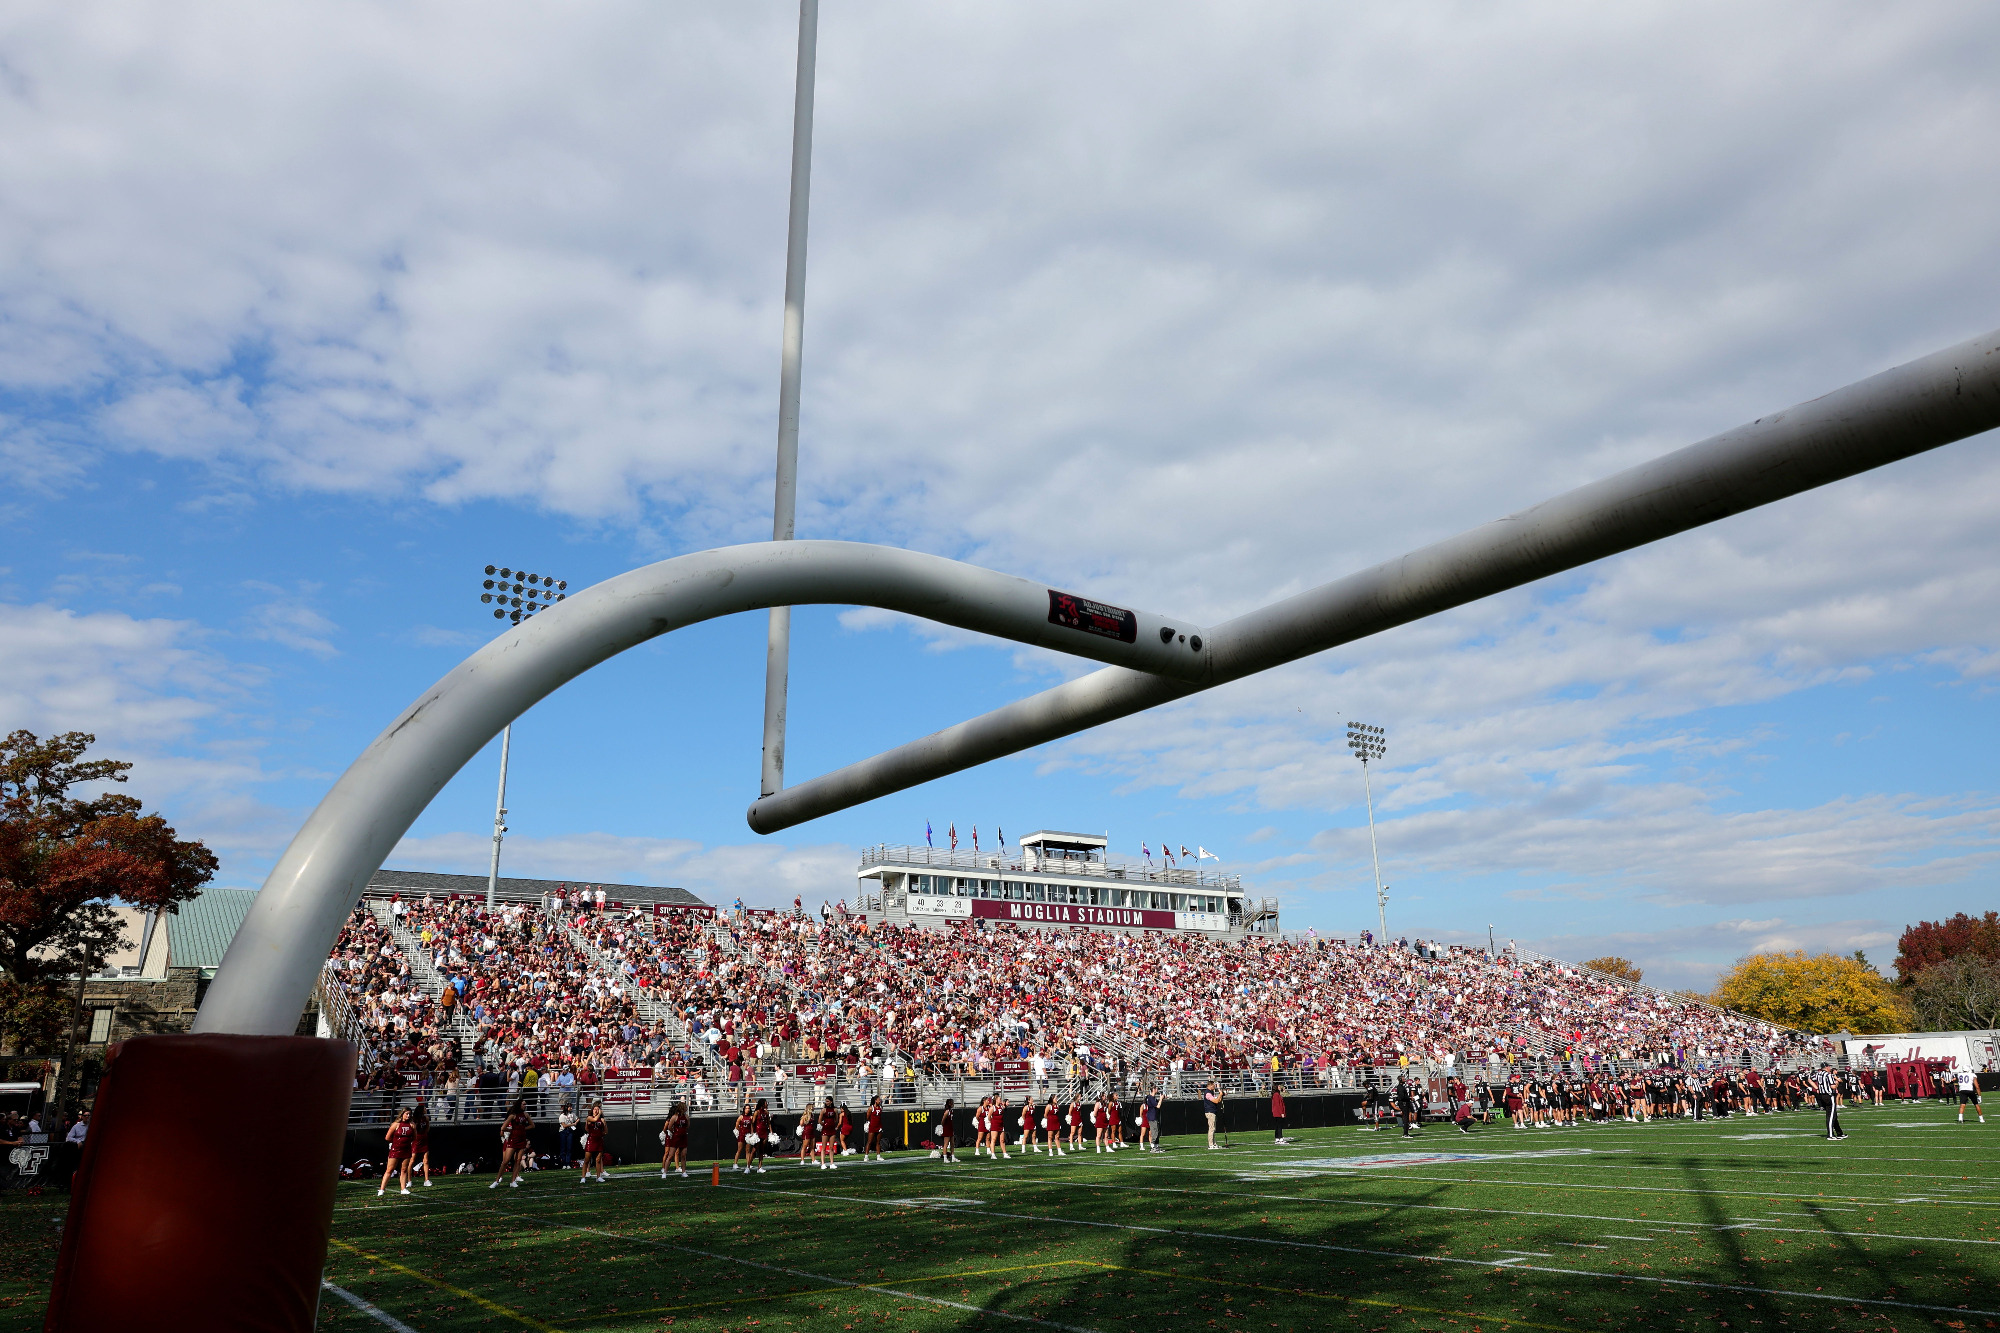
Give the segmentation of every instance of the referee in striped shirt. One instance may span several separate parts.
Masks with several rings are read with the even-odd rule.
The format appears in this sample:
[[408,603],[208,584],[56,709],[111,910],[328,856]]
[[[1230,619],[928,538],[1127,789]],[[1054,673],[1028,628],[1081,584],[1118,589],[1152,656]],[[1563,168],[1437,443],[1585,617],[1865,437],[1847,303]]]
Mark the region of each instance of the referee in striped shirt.
[[1823,1062],[1818,1070],[1812,1077],[1812,1084],[1817,1102],[1826,1114],[1826,1138],[1831,1141],[1845,1138],[1838,1116],[1838,1080],[1829,1062]]

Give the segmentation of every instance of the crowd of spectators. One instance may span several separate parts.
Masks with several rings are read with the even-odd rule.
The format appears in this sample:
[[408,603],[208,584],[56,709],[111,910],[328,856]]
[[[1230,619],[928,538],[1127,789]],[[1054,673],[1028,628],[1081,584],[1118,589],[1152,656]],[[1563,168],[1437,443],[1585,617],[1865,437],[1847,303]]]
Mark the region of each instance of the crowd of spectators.
[[1344,1069],[1420,1064],[1490,1067],[1530,1061],[1770,1064],[1816,1041],[1728,1012],[1546,959],[1403,941],[1394,944],[1251,935],[1226,940],[1191,933],[1036,930],[1001,922],[955,922],[941,929],[870,922],[843,909],[807,914],[620,911],[583,897],[551,906],[424,900],[394,905],[444,983],[429,997],[390,936],[366,910],[355,913],[327,967],[357,1018],[367,1069],[437,1071],[460,1062],[452,1015],[473,1035],[466,1077],[510,1092],[650,1076],[702,1107],[803,1065],[866,1083],[913,1076],[976,1077],[1031,1067],[1035,1081],[1122,1072],[1289,1069],[1304,1077]]
[[[503,1076],[507,1090],[576,1085],[586,1097],[600,1084],[649,1073],[658,1081],[686,1075],[662,1023],[646,1021],[618,977],[576,944],[560,918],[529,903],[503,903],[490,912],[479,900],[434,900],[427,896],[400,913],[404,926],[415,934],[443,982],[442,1004],[461,1010],[474,1035],[472,1054],[477,1068]],[[577,909],[580,921],[594,925],[596,912]]]
[[358,1044],[363,1087],[384,1087],[401,1082],[402,1073],[437,1076],[460,1063],[461,1050],[453,1032],[449,1008],[417,982],[410,963],[385,926],[363,904],[349,916],[325,965],[326,989],[333,994],[332,1004],[344,1007],[349,1036]]

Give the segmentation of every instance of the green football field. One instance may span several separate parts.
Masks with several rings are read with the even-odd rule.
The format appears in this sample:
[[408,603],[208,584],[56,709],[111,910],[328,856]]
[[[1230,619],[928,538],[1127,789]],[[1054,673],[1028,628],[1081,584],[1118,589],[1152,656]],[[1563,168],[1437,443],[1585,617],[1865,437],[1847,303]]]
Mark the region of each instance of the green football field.
[[[345,1333],[477,1329],[658,1330],[982,1328],[1501,1329],[2000,1329],[2000,1125],[1955,1124],[1953,1111],[1930,1103],[1845,1112],[1847,1140],[1825,1142],[1812,1114],[1555,1130],[1429,1128],[1412,1144],[1392,1130],[1301,1130],[1290,1148],[1241,1134],[1225,1152],[1170,1139],[1168,1153],[941,1163],[917,1152],[881,1165],[846,1158],[837,1172],[775,1166],[764,1176],[662,1181],[655,1170],[630,1169],[585,1187],[568,1174],[531,1174],[520,1189],[488,1190],[486,1178],[453,1177],[407,1198],[351,1183],[341,1188],[320,1327]],[[38,1327],[37,1280],[53,1257],[52,1207],[10,1198],[10,1233],[37,1244],[12,1247],[0,1328]]]

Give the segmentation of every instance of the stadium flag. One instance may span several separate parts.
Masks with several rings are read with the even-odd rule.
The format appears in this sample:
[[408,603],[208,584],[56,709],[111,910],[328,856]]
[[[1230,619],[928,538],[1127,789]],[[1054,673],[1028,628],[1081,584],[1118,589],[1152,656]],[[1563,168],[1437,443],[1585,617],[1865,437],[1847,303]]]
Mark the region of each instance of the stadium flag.
[[1181,859],[1190,859],[1193,855],[1186,846],[1182,844],[1179,851],[1179,855]]
[[948,828],[948,838],[951,851],[956,851],[957,841],[957,836],[955,826],[955,821],[953,821]]
[[1004,829],[996,825],[996,845],[1004,854],[1006,843],[1004,833]]
[[1208,851],[1205,847],[1197,847],[1197,859],[1220,859],[1219,855]]
[[1152,858],[1152,854],[1148,844],[1142,841],[1142,855],[1145,861],[1150,865]]
[[1163,841],[1161,857],[1169,864],[1174,864],[1175,857],[1170,844]]
[[976,825],[971,827],[971,836],[972,844],[976,854],[980,849],[979,838]]
[[927,847],[934,846],[933,837],[933,833],[931,823],[927,819],[925,834]]

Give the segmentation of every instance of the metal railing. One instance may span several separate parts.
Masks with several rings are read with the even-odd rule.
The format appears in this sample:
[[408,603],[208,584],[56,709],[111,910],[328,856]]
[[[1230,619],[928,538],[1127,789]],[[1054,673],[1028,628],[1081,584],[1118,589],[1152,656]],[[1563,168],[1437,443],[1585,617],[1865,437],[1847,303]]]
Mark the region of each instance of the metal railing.
[[[514,1089],[461,1088],[456,1094],[423,1082],[385,1090],[355,1090],[349,1116],[350,1129],[388,1124],[402,1107],[428,1103],[433,1123],[498,1123],[515,1097],[524,1097],[537,1121],[555,1117],[565,1103],[579,1112],[595,1100],[612,1119],[659,1119],[682,1103],[696,1113],[729,1113],[763,1098],[774,1112],[797,1111],[826,1100],[857,1109],[879,1094],[890,1109],[930,1109],[949,1099],[962,1108],[997,1093],[1015,1104],[1031,1093],[1039,1102],[1052,1094],[1064,1102],[1112,1091],[1127,1100],[1153,1092],[1170,1101],[1198,1101],[1211,1083],[1229,1097],[1267,1097],[1276,1087],[1290,1096],[1349,1094],[1392,1088],[1401,1077],[1433,1089],[1456,1077],[1472,1088],[1483,1081],[1497,1090],[1514,1077],[1589,1076],[1625,1078],[1664,1069],[1674,1074],[1750,1069],[1740,1058],[1715,1057],[1663,1065],[1639,1060],[1596,1061],[1523,1058],[1511,1062],[1303,1067],[1157,1070],[1051,1071],[1041,1081],[1021,1074],[943,1074],[886,1080],[868,1065],[842,1066],[825,1079],[776,1078],[774,1070],[747,1071],[742,1083],[712,1082],[702,1076]],[[1814,1053],[1754,1063],[1764,1073],[1810,1072],[1824,1058],[1843,1069],[1876,1067],[1867,1061]]]

